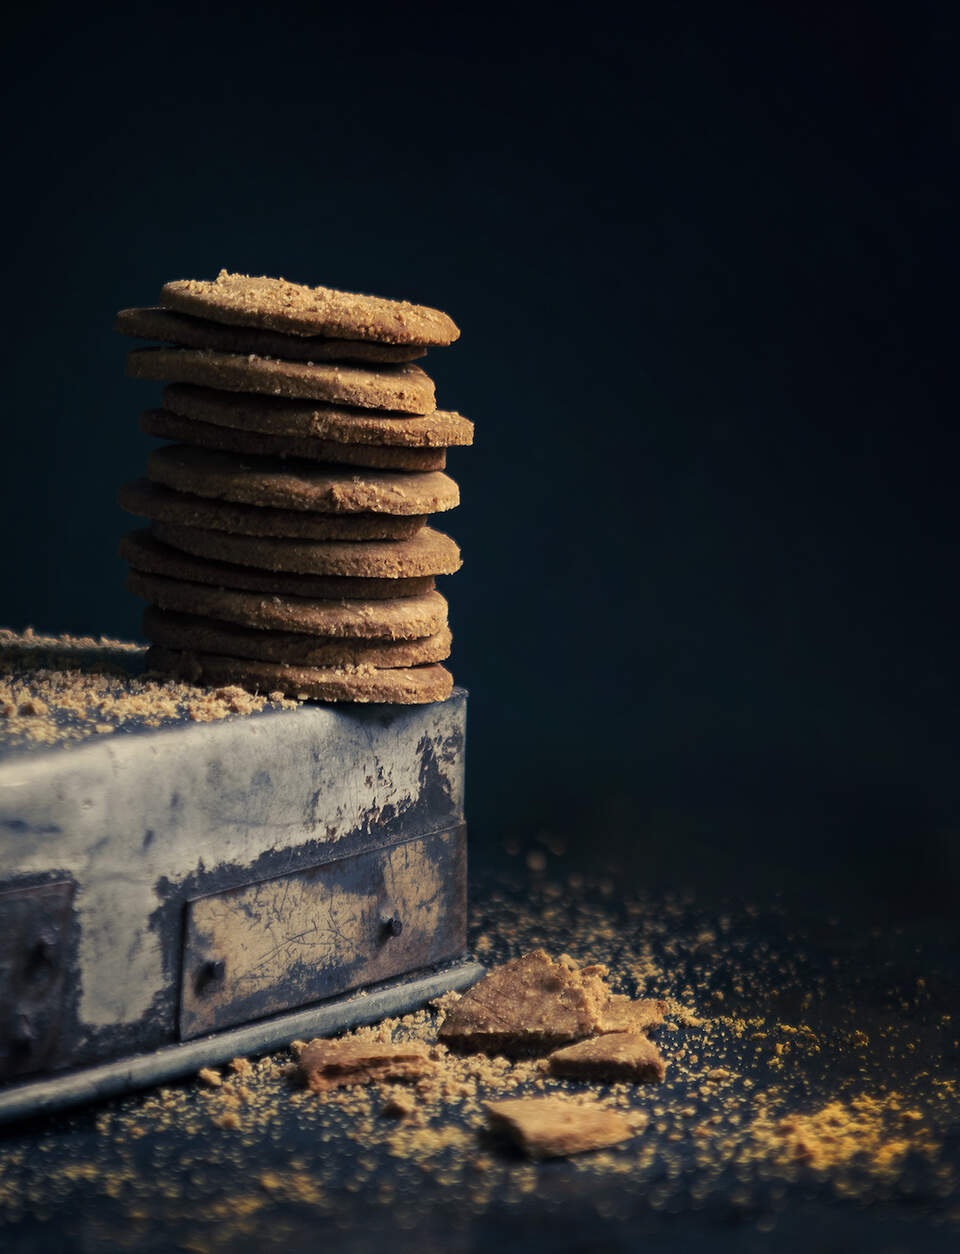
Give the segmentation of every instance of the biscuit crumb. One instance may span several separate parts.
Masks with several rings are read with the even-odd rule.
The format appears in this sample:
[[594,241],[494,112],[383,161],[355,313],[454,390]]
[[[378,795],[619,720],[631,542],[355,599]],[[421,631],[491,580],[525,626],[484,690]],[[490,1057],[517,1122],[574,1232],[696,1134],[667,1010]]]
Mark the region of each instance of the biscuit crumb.
[[[337,1217],[355,1229],[370,1217],[387,1231],[400,1212],[419,1225],[441,1203],[468,1225],[486,1224],[538,1190],[544,1169],[491,1141],[484,1104],[526,1098],[588,1099],[625,1120],[633,1139],[573,1156],[548,1174],[614,1208],[642,1204],[665,1213],[692,1205],[749,1225],[751,1215],[788,1214],[814,1194],[824,1204],[835,1197],[858,1206],[897,1200],[952,1224],[958,1178],[954,1139],[960,1100],[955,1068],[957,1016],[928,1001],[915,1005],[920,992],[890,976],[890,990],[905,998],[878,1022],[856,1017],[863,1008],[841,967],[811,985],[810,948],[801,932],[768,931],[769,949],[755,944],[756,916],[738,907],[721,923],[687,902],[639,894],[605,904],[590,878],[576,891],[555,895],[539,880],[521,894],[496,888],[486,894],[469,936],[490,935],[493,966],[539,947],[597,958],[610,966],[609,987],[663,1003],[665,1022],[650,1029],[669,1066],[658,1086],[555,1078],[539,1059],[453,1052],[437,1039],[438,1024],[460,997],[345,1033],[338,1039],[370,1046],[418,1044],[435,1068],[423,1077],[395,1082],[378,1079],[332,1088],[318,1096],[304,1086],[291,1050],[248,1060],[250,1071],[225,1064],[220,1088],[194,1082],[125,1099],[96,1114],[96,1154],[53,1129],[12,1140],[0,1159],[0,1213],[4,1219],[62,1205],[67,1187],[89,1194],[84,1205],[109,1188],[123,1190],[127,1224],[135,1211],[147,1216],[186,1249],[265,1245],[276,1237],[274,1202],[310,1208],[317,1225]],[[148,1168],[155,1140],[186,1153],[190,1182]],[[773,1008],[803,1003],[811,989],[828,1014],[787,1020]],[[730,1013],[720,1015],[711,992],[722,980]],[[788,1043],[778,1070],[770,1069],[774,1043]],[[923,972],[930,987],[939,987],[944,967]],[[709,929],[718,938],[704,951],[697,940]],[[384,1110],[395,1103],[413,1108],[405,1115]],[[601,964],[569,960],[576,972]],[[700,1003],[715,1009],[712,1018],[699,1017]]]
[[49,707],[45,701],[38,697],[30,697],[21,703],[17,712],[21,715],[26,716],[39,716],[48,713]]
[[416,1108],[416,1100],[409,1094],[393,1092],[382,1107],[380,1112],[383,1117],[394,1119],[403,1119],[412,1114]]
[[38,744],[52,747],[77,743],[88,737],[108,735],[125,728],[159,727],[184,721],[207,722],[258,712],[270,706],[295,709],[297,700],[256,695],[233,685],[210,690],[177,680],[151,676],[148,672],[136,673],[146,655],[146,647],[103,637],[43,636],[29,628],[20,633],[0,627],[0,714],[3,740],[12,744]]

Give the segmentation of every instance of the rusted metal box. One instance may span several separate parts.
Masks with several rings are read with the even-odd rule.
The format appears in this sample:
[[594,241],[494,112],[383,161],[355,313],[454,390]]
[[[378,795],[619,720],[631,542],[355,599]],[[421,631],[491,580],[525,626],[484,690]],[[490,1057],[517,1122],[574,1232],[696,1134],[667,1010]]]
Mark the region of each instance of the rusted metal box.
[[478,977],[481,968],[465,961],[466,839],[463,794],[467,693],[456,688],[448,701],[424,706],[326,706],[307,703],[204,723],[182,720],[152,729],[131,719],[108,736],[90,734],[50,746],[0,732],[0,1120],[181,1074],[244,1050],[266,1049],[307,1032],[326,1032],[407,1009]]

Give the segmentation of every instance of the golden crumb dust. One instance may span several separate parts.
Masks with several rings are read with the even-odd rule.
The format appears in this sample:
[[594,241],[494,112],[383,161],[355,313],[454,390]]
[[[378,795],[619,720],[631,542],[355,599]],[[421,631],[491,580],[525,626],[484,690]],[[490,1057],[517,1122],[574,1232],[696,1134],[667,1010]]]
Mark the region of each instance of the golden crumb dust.
[[[172,1246],[209,1251],[272,1245],[300,1248],[308,1231],[414,1232],[438,1223],[462,1246],[480,1217],[485,1225],[529,1206],[620,1225],[648,1212],[720,1214],[764,1230],[787,1226],[796,1206],[850,1205],[847,1214],[868,1215],[877,1206],[950,1232],[960,1220],[955,1131],[960,1122],[955,1023],[936,1001],[936,971],[924,968],[925,987],[883,990],[882,1004],[858,986],[854,969],[814,961],[801,933],[782,929],[772,914],[736,908],[716,916],[679,897],[637,894],[622,902],[585,876],[575,885],[535,875],[518,890],[475,880],[470,938],[487,937],[484,961],[491,967],[541,946],[563,962],[604,964],[616,993],[664,1001],[666,1022],[650,1031],[668,1065],[662,1084],[602,1084],[551,1077],[540,1060],[455,1054],[438,1041],[438,1025],[459,996],[448,993],[438,1004],[346,1034],[345,1041],[422,1044],[436,1068],[419,1078],[334,1088],[319,1096],[301,1085],[296,1057],[304,1046],[207,1068],[221,1083],[199,1078],[43,1124],[38,1132],[10,1136],[0,1151],[0,1222],[14,1223],[44,1214],[76,1214],[89,1242],[122,1248],[137,1235],[162,1230]],[[594,1099],[629,1121],[634,1134],[620,1145],[543,1167],[520,1159],[489,1137],[485,1102],[551,1095]],[[769,938],[758,944],[757,928],[769,926]]]
[[56,746],[135,727],[155,728],[180,721],[209,722],[272,708],[294,708],[300,703],[274,692],[268,696],[252,694],[236,685],[207,688],[146,674],[131,676],[128,666],[142,659],[147,647],[105,638],[39,635],[28,628],[22,634],[0,627],[0,737],[12,744],[23,743]]
[[800,1164],[821,1171],[844,1167],[855,1161],[872,1173],[895,1176],[903,1159],[910,1153],[932,1157],[939,1147],[921,1111],[905,1106],[902,1096],[894,1091],[880,1095],[856,1094],[845,1100],[830,1101],[808,1113],[773,1117],[767,1112],[760,1112],[747,1128],[748,1133],[771,1160],[781,1165]]

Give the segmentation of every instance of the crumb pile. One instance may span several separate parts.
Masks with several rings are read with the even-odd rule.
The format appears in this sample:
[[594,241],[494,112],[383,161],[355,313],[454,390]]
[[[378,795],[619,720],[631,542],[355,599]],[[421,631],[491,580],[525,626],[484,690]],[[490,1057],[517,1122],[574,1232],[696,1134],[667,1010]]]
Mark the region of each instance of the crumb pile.
[[181,721],[208,722],[267,708],[294,708],[297,703],[278,692],[256,696],[235,684],[205,689],[174,680],[135,674],[147,652],[141,645],[105,638],[39,635],[29,628],[21,634],[0,627],[0,744],[14,746],[19,744],[56,745],[75,743],[91,736],[111,734],[123,728],[160,726]]
[[474,426],[459,413],[437,410],[433,382],[414,360],[460,336],[448,315],[420,305],[223,272],[213,281],[180,280],[164,285],[159,306],[120,311],[114,328],[126,335],[160,342],[128,353],[128,375],[165,382],[162,407],[144,412],[140,429],[170,442],[149,454],[146,477],[123,485],[119,499],[125,509],[150,520],[150,527],[125,536],[120,553],[130,564],[129,589],[150,603],[143,623],[152,668],[193,682],[330,701],[421,703],[447,698],[454,679],[442,664],[451,651],[446,599],[435,588],[436,576],[455,573],[461,565],[459,549],[449,537],[427,525],[429,515],[458,505],[458,485],[444,472],[447,448],[472,443]]
[[[849,1249],[953,1249],[960,1223],[960,1084],[956,1022],[951,1010],[953,958],[918,938],[846,933],[841,922],[807,930],[770,908],[710,908],[671,896],[616,893],[613,884],[572,873],[557,879],[553,859],[527,883],[493,888],[474,875],[470,933],[472,949],[493,969],[539,947],[605,964],[613,997],[663,1003],[663,1023],[648,1029],[668,1065],[661,1083],[570,1079],[545,1067],[543,1057],[461,1052],[444,1045],[439,1033],[465,999],[448,996],[420,1011],[339,1037],[356,1067],[362,1049],[383,1060],[386,1046],[412,1046],[406,1064],[434,1063],[419,1079],[379,1077],[316,1091],[301,1084],[294,1050],[205,1069],[197,1079],[9,1132],[0,1153],[0,1218],[16,1249],[40,1248],[42,1235],[69,1230],[101,1248],[151,1248],[152,1235],[162,1231],[166,1249],[239,1250],[308,1248],[322,1227],[346,1248],[371,1248],[379,1238],[395,1250],[475,1249],[498,1232],[521,1248],[521,1233],[564,1235],[568,1248],[644,1248],[670,1225],[671,1248],[747,1248],[773,1229],[786,1248],[819,1248],[825,1226]],[[490,1105],[545,1098],[592,1104],[630,1124],[630,1137],[610,1146],[545,1163],[522,1155],[490,1132]]]

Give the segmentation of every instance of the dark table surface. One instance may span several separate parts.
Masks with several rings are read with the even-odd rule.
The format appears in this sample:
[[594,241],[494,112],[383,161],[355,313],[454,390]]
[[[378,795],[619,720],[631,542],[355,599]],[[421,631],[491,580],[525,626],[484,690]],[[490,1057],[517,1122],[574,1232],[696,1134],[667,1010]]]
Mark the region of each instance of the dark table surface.
[[[547,842],[488,860],[472,874],[470,935],[471,951],[489,965],[537,947],[609,964],[611,981],[620,991],[670,997],[693,1013],[672,1016],[656,1037],[669,1066],[662,1086],[592,1086],[601,1099],[647,1113],[646,1127],[621,1147],[537,1165],[487,1137],[480,1102],[525,1090],[488,1083],[475,1095],[427,1103],[416,1128],[382,1117],[383,1097],[369,1088],[335,1104],[292,1088],[286,1052],[259,1062],[233,1120],[221,1090],[193,1081],[4,1130],[0,1139],[0,1246],[7,1254],[51,1250],[499,1250],[868,1250],[881,1254],[960,1249],[960,1018],[955,1013],[958,961],[953,930],[919,913],[890,924],[844,905],[843,892],[789,905],[762,889],[751,898],[708,883],[680,894],[658,885],[640,889],[637,876],[570,861]],[[412,1029],[429,1038],[438,1016],[429,1011]],[[586,1085],[549,1080],[551,1090],[580,1092]]]

